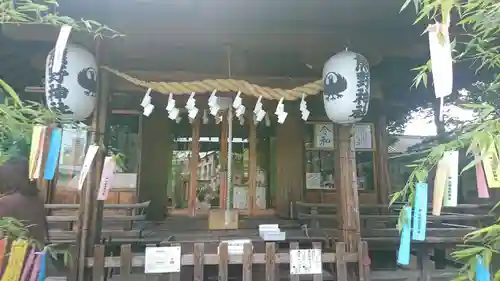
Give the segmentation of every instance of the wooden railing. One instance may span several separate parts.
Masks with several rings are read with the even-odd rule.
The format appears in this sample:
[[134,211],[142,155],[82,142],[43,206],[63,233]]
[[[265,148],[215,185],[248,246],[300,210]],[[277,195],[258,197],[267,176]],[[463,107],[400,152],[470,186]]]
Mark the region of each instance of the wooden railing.
[[[447,241],[451,243],[461,241],[463,236],[480,226],[492,223],[495,218],[495,214],[489,214],[488,212],[490,205],[460,205],[456,207],[445,208],[441,216],[434,216],[429,214],[427,218],[428,224],[427,233],[428,241],[432,242]],[[359,205],[361,234],[364,240],[371,241],[395,240],[399,239],[399,233],[397,226],[401,205],[395,205],[390,208],[386,205]],[[337,206],[333,204],[321,204],[300,202],[296,202],[295,207],[296,213],[295,215],[298,220],[313,229],[320,229],[324,231],[334,238],[339,236],[339,228],[337,211]]]
[[[240,280],[244,281],[261,280],[271,281],[288,280],[296,281],[301,280],[321,281],[326,280],[348,280],[348,266],[355,266],[358,280],[367,281],[414,280],[429,281],[434,280],[450,280],[457,276],[459,269],[450,267],[438,269],[433,265],[426,244],[416,246],[417,257],[415,267],[390,270],[377,270],[371,271],[367,243],[361,241],[358,253],[351,253],[345,252],[345,244],[341,242],[335,243],[335,252],[322,249],[321,259],[323,266],[323,273],[314,275],[290,275],[290,249],[299,249],[299,242],[289,243],[286,249],[274,242],[266,242],[264,253],[256,253],[252,244],[244,244],[242,254],[236,254],[228,252],[228,244],[224,242],[219,244],[218,252],[210,252],[204,243],[193,243],[190,248],[194,249],[188,253],[181,252],[181,271],[176,273],[156,274],[144,274],[145,260],[145,253],[133,253],[131,245],[122,245],[120,254],[116,256],[107,256],[105,245],[94,245],[94,256],[85,259],[86,277],[94,281],[109,280],[109,279],[122,281],[135,280],[162,281],[187,281],[191,280],[200,281],[213,279],[219,281]],[[69,277],[49,277],[46,281],[75,281],[76,274],[73,269]],[[321,248],[321,242],[313,242],[312,248]],[[180,246],[179,244],[171,243],[160,246]],[[74,259],[71,264],[76,264]]]
[[[292,242],[284,249],[275,242],[266,242],[264,253],[255,253],[252,243],[244,244],[242,254],[228,253],[228,242],[221,242],[218,248],[218,253],[205,251],[205,243],[193,243],[193,251],[189,253],[181,253],[181,272],[161,274],[144,274],[145,260],[145,255],[133,253],[131,245],[122,245],[120,256],[106,256],[106,245],[94,245],[94,256],[85,260],[85,266],[90,272],[94,281],[104,280],[113,275],[114,280],[134,280],[145,276],[147,280],[157,281],[162,280],[175,281],[179,280],[186,281],[190,280],[201,281],[210,276],[206,271],[206,266],[218,266],[214,277],[220,281],[227,281],[237,277],[244,281],[260,280],[277,281],[283,278],[287,280],[299,280],[299,275],[290,275],[289,271],[290,261],[290,249],[299,249],[299,242]],[[369,263],[362,262],[367,260],[367,243],[360,242],[358,253],[349,253],[345,251],[345,244],[340,242],[335,244],[335,252],[322,249],[321,260],[323,267],[323,273],[309,276],[315,281],[321,281],[325,275],[327,280],[347,280],[347,264],[360,264],[358,275],[369,277]],[[234,265],[241,265],[241,272],[236,276],[228,269]],[[52,281],[74,280],[74,275],[67,278],[47,278]],[[321,242],[312,242],[312,248],[321,249]],[[180,246],[180,244],[168,243],[160,246]]]

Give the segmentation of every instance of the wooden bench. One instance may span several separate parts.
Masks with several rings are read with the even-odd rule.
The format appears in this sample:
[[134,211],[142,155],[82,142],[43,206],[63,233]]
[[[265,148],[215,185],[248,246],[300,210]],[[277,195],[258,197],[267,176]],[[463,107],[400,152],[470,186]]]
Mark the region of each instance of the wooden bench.
[[[150,202],[151,201],[145,202],[130,204],[105,204],[104,207],[103,223],[125,223],[125,227],[120,230],[112,230],[102,229],[103,237],[108,239],[112,237],[127,235],[135,236],[142,231],[140,230],[133,230],[134,223],[141,222],[146,220],[145,209],[149,206]],[[65,242],[72,242],[76,237],[76,232],[73,228],[79,219],[78,214],[79,204],[45,204],[45,208],[50,213],[47,217],[47,222],[49,223],[49,239],[51,242],[56,240],[60,243]],[[64,225],[66,226],[61,229],[55,229],[50,226],[55,224],[59,226]],[[106,214],[111,211],[120,214]]]

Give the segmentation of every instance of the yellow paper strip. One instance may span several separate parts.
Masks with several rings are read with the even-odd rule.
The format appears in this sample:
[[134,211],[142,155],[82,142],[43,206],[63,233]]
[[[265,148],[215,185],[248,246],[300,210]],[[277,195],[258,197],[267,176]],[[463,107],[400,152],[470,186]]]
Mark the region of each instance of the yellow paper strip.
[[35,169],[34,168],[37,162],[37,156],[39,148],[40,143],[40,139],[42,128],[42,126],[38,125],[37,125],[33,127],[33,129],[31,143],[30,155],[29,160],[29,179],[33,181],[33,177]]
[[443,157],[438,163],[435,176],[434,183],[433,202],[433,206],[432,215],[438,216],[441,214],[441,210],[443,205],[443,201],[446,184],[447,173],[448,169],[447,166],[446,157]]
[[29,245],[26,240],[15,240],[12,244],[8,262],[3,275],[0,281],[19,281],[22,271],[24,263],[26,253],[28,249]]

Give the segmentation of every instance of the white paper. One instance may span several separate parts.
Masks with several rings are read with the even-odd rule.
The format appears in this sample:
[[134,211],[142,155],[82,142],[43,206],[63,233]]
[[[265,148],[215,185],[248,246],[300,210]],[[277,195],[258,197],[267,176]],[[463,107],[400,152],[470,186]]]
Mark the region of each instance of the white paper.
[[254,108],[254,113],[257,114],[259,114],[257,113],[263,110],[262,105],[262,101],[261,103],[262,97],[263,96],[259,96],[259,97]]
[[451,151],[445,153],[446,160],[448,163],[448,168],[445,188],[445,192],[444,197],[443,206],[450,207],[456,207],[458,202],[458,186],[459,164],[459,151]]
[[146,247],[145,254],[145,273],[148,274],[167,273],[180,272],[181,268],[181,247],[177,246],[171,247]]
[[218,114],[220,107],[216,104],[215,104],[211,106],[210,109],[210,114],[214,116],[216,116]]
[[288,115],[288,113],[286,112],[281,112],[278,114],[278,118],[277,121],[279,124],[283,124],[286,119]]
[[188,113],[188,117],[191,119],[195,119],[197,115],[199,110],[197,109],[199,108],[194,107],[190,109]]
[[321,173],[306,173],[306,189],[321,189]]
[[244,114],[246,109],[244,105],[240,105],[236,110],[235,114],[236,114],[237,117],[239,117]]
[[169,113],[168,118],[172,120],[176,120],[179,114],[179,109],[177,108],[173,108]]
[[238,92],[233,102],[233,108],[237,109],[238,108],[241,106],[242,106],[242,98],[240,97],[241,93],[242,92]]
[[100,186],[99,187],[97,200],[102,201],[106,200],[108,198],[110,189],[111,189],[112,183],[114,179],[116,168],[116,163],[113,157],[108,155],[105,159],[101,176]]
[[72,27],[67,25],[63,25],[60,30],[57,41],[56,42],[54,50],[54,55],[52,67],[52,72],[56,73],[60,71],[62,64],[64,53],[72,28]]
[[154,105],[152,104],[147,104],[144,108],[143,115],[149,117],[154,109]]
[[453,65],[451,45],[449,35],[448,24],[437,23],[433,25],[430,25],[428,29],[429,37],[429,43],[431,62],[431,66],[435,95],[438,99],[449,95],[452,93],[453,83]]
[[284,104],[283,106],[281,99],[280,102],[277,106],[275,112],[275,114],[279,116],[280,113],[284,112]]
[[319,124],[315,124],[314,129],[314,148],[321,149],[333,149],[334,147],[334,130],[333,123],[321,123]]
[[372,127],[372,125],[370,124],[356,124],[354,127],[354,145],[355,149],[373,149]]
[[321,249],[307,249],[301,250],[292,249],[290,252],[290,275],[305,275],[322,274],[322,261],[321,257],[322,253]]
[[310,115],[310,111],[306,109],[302,111],[301,114],[301,118],[305,121],[307,121]]
[[190,96],[185,106],[186,109],[190,110],[194,108],[195,106],[195,102],[196,102],[194,98],[194,91]]
[[170,112],[172,110],[175,108],[175,101],[172,96],[172,94],[170,94],[168,103],[166,107],[166,110]]
[[217,105],[218,99],[216,95],[215,97],[215,95],[217,91],[218,90],[213,90],[208,100],[208,105],[211,107],[215,105]]
[[149,88],[146,93],[142,100],[140,105],[143,107],[145,107],[150,104],[151,104],[151,98],[150,94],[151,92],[151,88]]
[[[244,245],[247,244],[251,244],[251,240],[247,239],[238,239],[234,240],[222,241],[222,243],[227,243],[228,245],[228,254],[231,255],[242,255],[244,252]],[[217,251],[218,255],[220,250],[218,247]]]
[[82,190],[83,186],[84,183],[96,154],[99,149],[99,146],[95,145],[90,145],[85,156],[82,168],[79,176],[78,183],[78,190]]

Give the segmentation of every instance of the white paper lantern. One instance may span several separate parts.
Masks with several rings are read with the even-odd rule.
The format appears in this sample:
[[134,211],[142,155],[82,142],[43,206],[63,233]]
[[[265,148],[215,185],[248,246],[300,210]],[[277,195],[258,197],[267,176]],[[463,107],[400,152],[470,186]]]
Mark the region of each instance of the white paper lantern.
[[343,124],[350,124],[358,122],[366,115],[368,109],[370,97],[370,74],[368,61],[364,56],[350,51],[343,51],[330,58],[325,64],[323,70],[324,91],[323,96],[325,110],[327,115],[334,123]]
[[95,107],[96,99],[98,70],[96,60],[92,53],[80,46],[69,43],[64,51],[61,68],[59,72],[52,72],[52,66],[54,59],[54,49],[50,52],[46,59],[45,80],[45,94],[48,107],[52,110],[61,113],[61,118],[78,121],[82,121],[91,115]]

